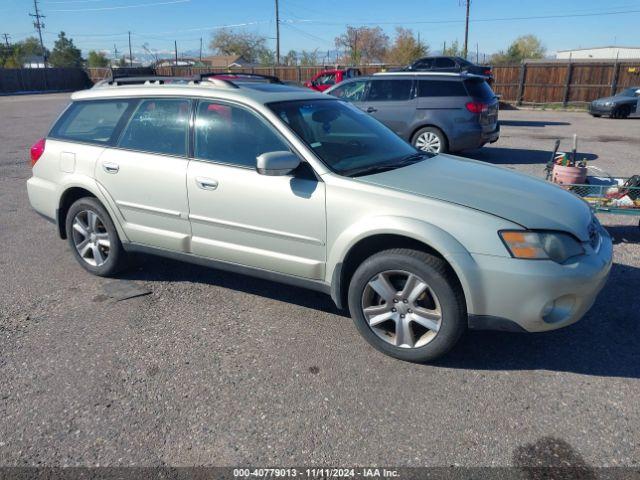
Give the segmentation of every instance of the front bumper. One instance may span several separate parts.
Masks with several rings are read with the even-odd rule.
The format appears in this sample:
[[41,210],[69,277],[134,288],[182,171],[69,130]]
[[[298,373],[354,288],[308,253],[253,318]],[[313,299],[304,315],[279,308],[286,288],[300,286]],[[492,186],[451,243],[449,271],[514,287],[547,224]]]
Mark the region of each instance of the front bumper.
[[606,283],[612,264],[613,247],[610,236],[605,232],[602,236],[602,242],[599,250],[579,257],[575,262],[563,265],[550,261],[523,260],[505,257],[497,257],[482,255],[472,255],[477,271],[471,288],[473,309],[470,313],[469,328],[509,330],[523,330],[529,332],[538,332],[558,329],[576,322],[585,315]]
[[588,111],[590,114],[603,115],[610,115],[615,105],[606,106],[602,105],[596,105],[592,103],[589,106]]

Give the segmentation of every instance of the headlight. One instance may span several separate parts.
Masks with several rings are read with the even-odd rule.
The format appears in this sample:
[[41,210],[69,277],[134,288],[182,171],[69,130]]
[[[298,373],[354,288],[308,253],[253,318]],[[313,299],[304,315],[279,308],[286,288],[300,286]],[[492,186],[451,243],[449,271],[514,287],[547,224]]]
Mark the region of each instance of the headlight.
[[613,102],[612,101],[611,101],[604,102],[604,105],[607,106],[612,106],[613,104]]
[[514,258],[527,259],[549,259],[559,263],[563,263],[570,258],[585,253],[584,249],[580,242],[571,235],[566,233],[556,232],[514,231],[500,231],[499,234],[510,253]]

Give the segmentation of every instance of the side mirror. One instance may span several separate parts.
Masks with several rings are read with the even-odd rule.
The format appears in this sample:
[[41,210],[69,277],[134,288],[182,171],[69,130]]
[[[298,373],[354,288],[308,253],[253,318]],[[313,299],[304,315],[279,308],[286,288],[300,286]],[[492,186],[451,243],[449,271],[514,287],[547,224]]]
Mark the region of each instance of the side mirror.
[[256,169],[259,174],[269,176],[282,176],[287,175],[290,173],[300,165],[300,159],[294,153],[287,151],[275,151],[273,152],[267,152],[260,155],[256,158],[257,162]]

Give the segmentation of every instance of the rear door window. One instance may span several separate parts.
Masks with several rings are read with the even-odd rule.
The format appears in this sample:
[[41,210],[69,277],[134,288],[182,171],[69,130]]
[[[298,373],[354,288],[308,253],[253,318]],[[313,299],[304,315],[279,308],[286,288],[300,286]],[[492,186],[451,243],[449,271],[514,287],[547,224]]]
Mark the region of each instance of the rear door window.
[[185,156],[187,151],[188,124],[190,109],[190,101],[185,99],[146,99],[141,102],[132,117],[122,134],[118,145],[119,147],[134,150],[180,156]]
[[116,133],[118,124],[134,101],[128,100],[113,100],[101,101],[84,101],[74,102],[54,126],[49,136],[53,138],[89,143],[106,144],[110,142]]
[[422,59],[414,63],[413,68],[418,69],[429,69],[431,68],[433,63],[433,59]]
[[369,101],[398,101],[409,100],[411,97],[413,80],[402,80],[386,79],[384,80],[372,80],[371,82],[367,99]]
[[476,99],[484,100],[486,101],[495,99],[495,94],[487,82],[483,80],[475,79],[473,80],[465,80],[465,85],[470,95]]
[[438,69],[447,68],[454,68],[456,65],[455,61],[449,58],[441,57],[435,59],[434,63],[434,67]]
[[440,97],[444,96],[467,97],[468,95],[461,81],[430,80],[420,80],[418,83],[418,97]]

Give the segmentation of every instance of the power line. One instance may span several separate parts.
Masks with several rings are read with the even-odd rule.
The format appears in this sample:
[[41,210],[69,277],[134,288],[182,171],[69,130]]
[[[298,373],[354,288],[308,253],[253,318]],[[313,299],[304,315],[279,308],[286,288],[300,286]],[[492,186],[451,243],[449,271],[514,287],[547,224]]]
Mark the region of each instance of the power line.
[[[633,10],[608,11],[595,13],[585,13],[542,15],[514,17],[502,17],[478,19],[470,19],[470,23],[491,22],[525,20],[564,18],[576,18],[598,16],[604,16],[625,14],[634,13],[640,13],[640,8]],[[324,25],[357,25],[361,26],[374,25],[387,25],[410,24],[430,24],[453,23],[462,23],[466,20],[454,19],[445,19],[447,20],[405,21],[372,21],[355,23],[353,22],[330,22],[311,20],[305,22],[310,23]]]
[[41,49],[45,68],[47,67],[47,57],[45,48],[43,43],[42,34],[42,30],[45,26],[41,19],[46,17],[40,13],[38,4],[38,0],[34,0],[34,7],[35,13],[29,13],[29,17],[30,16],[36,19],[33,22],[34,26],[38,32]]
[[104,11],[125,9],[146,7],[166,5],[176,4],[183,3],[188,3],[192,0],[171,0],[169,1],[148,3],[131,5],[114,6],[106,7],[102,7],[79,9],[58,9],[50,10],[50,12],[61,12],[72,13],[85,12]]

